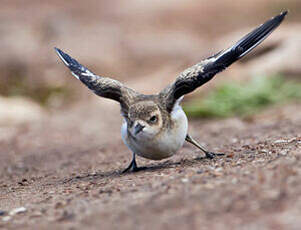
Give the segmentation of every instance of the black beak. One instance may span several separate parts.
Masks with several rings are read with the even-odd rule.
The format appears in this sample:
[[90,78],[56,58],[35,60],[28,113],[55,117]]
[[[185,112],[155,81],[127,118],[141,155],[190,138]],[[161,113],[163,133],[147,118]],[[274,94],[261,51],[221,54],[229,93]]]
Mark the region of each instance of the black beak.
[[138,123],[134,128],[134,134],[136,135],[140,132],[142,131],[145,126],[142,125]]

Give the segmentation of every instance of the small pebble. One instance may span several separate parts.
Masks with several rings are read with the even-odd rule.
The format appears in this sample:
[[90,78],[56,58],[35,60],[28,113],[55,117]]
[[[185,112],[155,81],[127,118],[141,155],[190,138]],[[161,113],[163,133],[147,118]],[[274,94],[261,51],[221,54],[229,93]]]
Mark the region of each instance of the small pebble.
[[292,138],[288,140],[289,143],[293,142],[297,140],[297,138]]
[[237,143],[238,141],[238,139],[236,138],[232,138],[232,143]]
[[277,140],[273,142],[275,143],[273,144],[277,144],[286,143],[289,141],[285,140]]
[[284,150],[279,153],[283,156],[287,155],[287,151]]
[[20,208],[16,208],[10,211],[9,214],[10,215],[12,216],[18,214],[26,212],[28,210],[24,207],[18,207]]
[[183,183],[187,183],[189,180],[187,178],[183,178],[181,180]]
[[224,170],[220,167],[214,170],[217,172],[220,172]]
[[197,174],[201,174],[205,172],[201,169],[202,170],[198,170],[197,173]]
[[5,222],[6,222],[10,220],[11,218],[11,216],[6,216],[1,219]]
[[226,155],[226,157],[231,158],[235,155],[232,153],[230,153]]
[[6,214],[6,212],[2,210],[0,210],[0,216],[2,216]]
[[231,180],[232,184],[237,184],[238,180],[237,178],[234,178]]

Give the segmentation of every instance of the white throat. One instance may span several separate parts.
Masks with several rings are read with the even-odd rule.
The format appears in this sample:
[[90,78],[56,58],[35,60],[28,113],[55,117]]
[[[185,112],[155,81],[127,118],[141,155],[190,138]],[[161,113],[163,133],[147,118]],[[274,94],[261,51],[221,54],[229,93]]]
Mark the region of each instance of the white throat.
[[182,99],[181,97],[175,105],[171,114],[171,119],[173,124],[171,128],[163,131],[158,135],[152,139],[145,140],[142,138],[134,139],[128,135],[127,124],[124,120],[121,130],[122,138],[124,142],[128,147],[132,151],[141,156],[149,159],[158,160],[169,157],[176,153],[183,145],[187,134],[188,124],[187,117],[179,103]]

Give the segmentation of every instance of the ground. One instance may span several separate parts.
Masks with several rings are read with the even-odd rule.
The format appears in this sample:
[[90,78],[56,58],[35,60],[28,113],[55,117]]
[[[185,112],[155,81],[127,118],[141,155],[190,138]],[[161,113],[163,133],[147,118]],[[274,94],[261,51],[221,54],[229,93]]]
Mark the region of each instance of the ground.
[[[122,142],[119,132],[120,122],[118,106],[106,101],[96,107],[89,103],[79,110],[75,109],[73,115],[68,116],[64,113],[47,117],[44,121],[32,124],[7,128],[6,139],[2,139],[0,154],[1,158],[0,167],[1,172],[0,189],[1,209],[6,212],[0,218],[0,227],[11,229],[81,229],[85,227],[92,229],[249,229],[298,229],[300,225],[301,203],[300,197],[301,191],[300,181],[301,177],[300,156],[301,134],[301,105],[297,103],[273,107],[251,119],[230,118],[219,120],[190,120],[190,134],[211,150],[225,153],[225,157],[218,157],[212,160],[203,158],[202,153],[189,144],[185,144],[177,155],[163,161],[153,161],[138,159],[138,165],[146,165],[149,169],[136,173],[121,174],[130,161],[131,155]],[[27,211],[9,216],[10,211],[20,207],[25,207]]]

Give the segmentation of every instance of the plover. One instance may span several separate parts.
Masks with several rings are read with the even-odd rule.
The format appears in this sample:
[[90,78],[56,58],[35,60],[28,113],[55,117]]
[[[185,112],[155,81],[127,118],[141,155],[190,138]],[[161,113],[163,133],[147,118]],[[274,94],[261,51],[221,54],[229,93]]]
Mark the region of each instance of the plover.
[[135,158],[136,154],[147,159],[160,160],[174,155],[183,145],[185,140],[198,148],[204,152],[208,158],[212,158],[217,155],[223,155],[210,152],[195,141],[188,133],[188,124],[187,117],[179,104],[185,95],[193,91],[210,80],[218,73],[222,71],[233,63],[247,54],[269,36],[271,32],[279,26],[287,14],[286,10],[261,25],[245,36],[228,49],[221,51],[189,68],[182,72],[173,83],[169,85],[157,94],[151,95],[145,95],[127,87],[120,82],[113,79],[96,75],[60,49],[55,48],[56,52],[63,62],[70,70],[73,75],[99,96],[115,100],[119,102],[121,107],[121,114],[124,120],[121,129],[122,138],[124,142],[133,154],[131,164],[122,172],[133,171],[137,171],[143,168],[137,166]]

